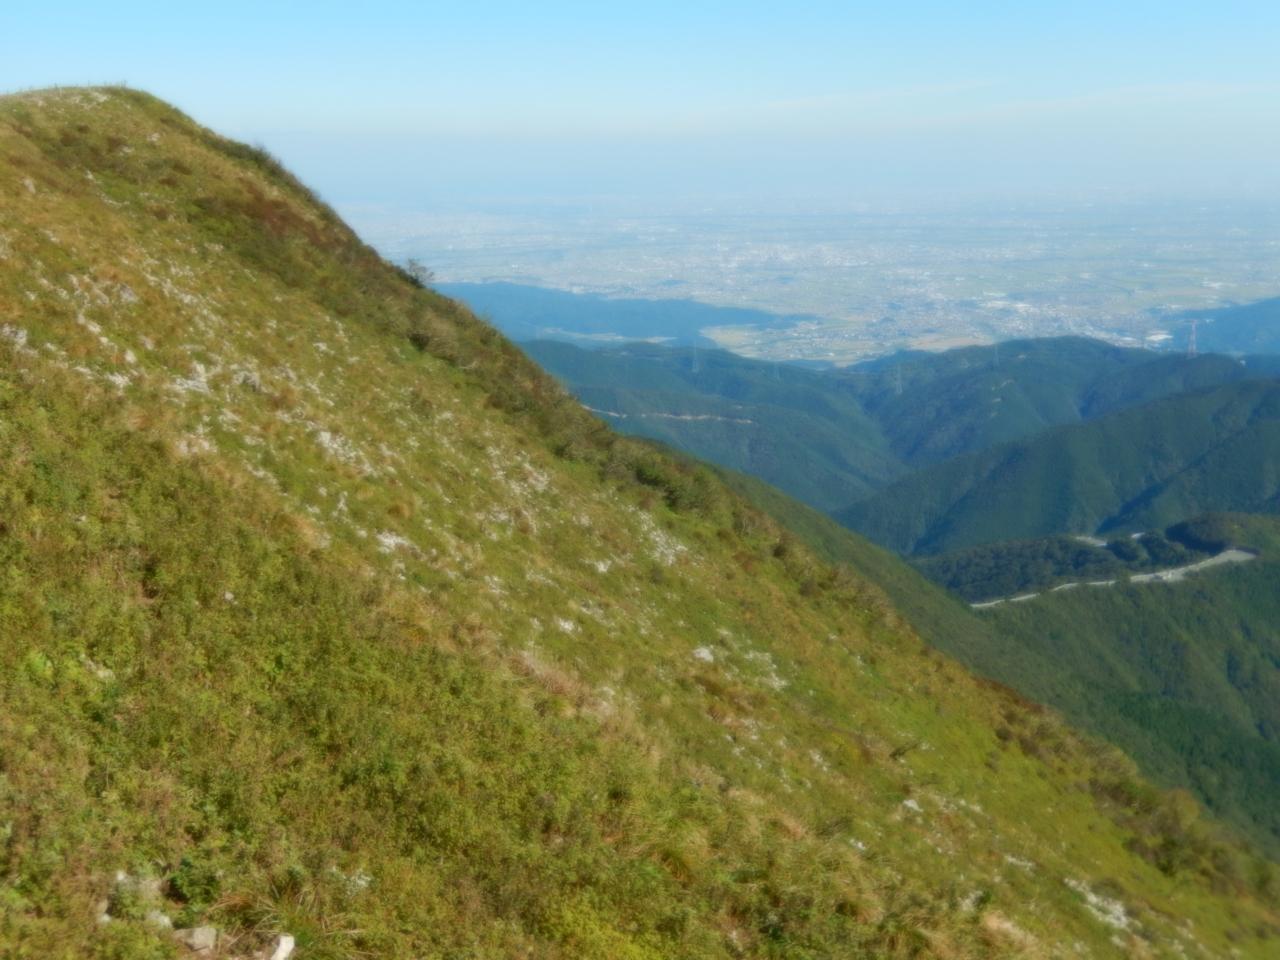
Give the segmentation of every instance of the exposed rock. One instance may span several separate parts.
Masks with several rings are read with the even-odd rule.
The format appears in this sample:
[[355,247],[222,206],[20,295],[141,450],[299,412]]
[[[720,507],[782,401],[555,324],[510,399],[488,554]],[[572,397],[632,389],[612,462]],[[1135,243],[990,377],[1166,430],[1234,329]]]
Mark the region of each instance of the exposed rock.
[[195,952],[205,952],[212,951],[216,946],[218,938],[218,930],[211,926],[199,926],[201,927],[179,929],[174,931],[174,938]]
[[292,954],[295,948],[295,939],[292,935],[286,934],[282,934],[277,940],[274,950],[270,955],[269,960],[287,960]]
[[[100,924],[110,923],[115,916],[135,916],[143,912],[147,921],[171,927],[167,917],[157,908],[163,902],[162,882],[159,878],[143,874],[131,874],[120,869],[115,875],[113,887],[108,897],[97,904],[97,919]],[[153,919],[153,914],[164,918],[164,925]]]
[[143,903],[149,904],[158,902],[162,896],[162,882],[159,878],[141,875],[132,875],[124,871],[118,871],[115,878],[115,885],[117,892],[130,894]]

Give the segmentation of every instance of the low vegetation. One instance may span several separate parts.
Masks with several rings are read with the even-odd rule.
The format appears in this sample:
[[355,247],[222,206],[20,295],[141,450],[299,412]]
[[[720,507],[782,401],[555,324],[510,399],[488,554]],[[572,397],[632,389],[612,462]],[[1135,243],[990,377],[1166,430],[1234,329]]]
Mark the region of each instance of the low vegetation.
[[1008,690],[975,679],[913,633],[876,585],[826,562],[702,467],[611,432],[484,322],[381,260],[267,155],[213,136],[159,101],[125,89],[42,91],[0,101],[0,664],[0,941],[11,957],[174,957],[185,951],[167,925],[216,927],[218,956],[246,958],[284,932],[297,938],[297,957],[707,957],[1270,956],[1280,939],[1275,870],[1198,816],[1194,803],[1147,786],[1127,760]]
[[1144,774],[1167,787],[1185,789],[1274,858],[1280,851],[1280,793],[1280,721],[1274,708],[1280,701],[1280,655],[1272,626],[1280,616],[1275,600],[1280,523],[1269,517],[1212,514],[1170,527],[1164,540],[1206,557],[1235,546],[1258,553],[1257,561],[1198,573],[1177,584],[1139,584],[1056,592],[1031,602],[975,611],[895,556],[749,477],[726,474],[727,481],[830,561],[844,565],[882,587],[897,610],[929,641],[980,673],[1060,711],[1075,725],[1120,746],[1138,762]]

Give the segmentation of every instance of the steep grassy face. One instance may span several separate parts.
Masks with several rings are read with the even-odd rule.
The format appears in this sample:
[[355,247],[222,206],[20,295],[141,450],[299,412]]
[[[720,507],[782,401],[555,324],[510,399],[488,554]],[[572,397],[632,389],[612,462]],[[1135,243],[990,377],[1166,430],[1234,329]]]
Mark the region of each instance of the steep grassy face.
[[[897,610],[930,642],[977,672],[1061,711],[1070,722],[1119,746],[1137,761],[1143,773],[1166,787],[1188,790],[1273,858],[1280,849],[1280,659],[1274,625],[1280,618],[1275,584],[1280,580],[1280,521],[1268,517],[1225,515],[1206,517],[1169,529],[1167,538],[1148,537],[1163,568],[1212,556],[1233,544],[1255,552],[1256,560],[1224,569],[1202,571],[1177,584],[1126,584],[1129,575],[1146,571],[1155,559],[1148,547],[1132,548],[1141,562],[1125,564],[1103,549],[1114,565],[1099,570],[1087,565],[1072,575],[1056,569],[1046,583],[1012,583],[1009,592],[1044,591],[1032,601],[974,610],[900,559],[750,477],[727,474],[727,481],[828,559],[852,569],[883,588]],[[1019,555],[1044,544],[1031,543],[994,546],[999,576],[1019,575],[1028,562]],[[1052,590],[1053,583],[1082,576],[1116,578],[1113,588]]]
[[1194,532],[1213,531],[1205,545],[1236,544],[1257,551],[1257,559],[1230,569],[1205,570],[1178,584],[1118,584],[1114,589],[1049,593],[1023,604],[1007,604],[981,613],[996,641],[971,662],[984,672],[1062,710],[1077,723],[1119,744],[1162,782],[1192,789],[1220,816],[1240,825],[1272,857],[1280,850],[1280,644],[1275,626],[1280,618],[1280,524],[1273,517],[1210,517],[1191,525]]
[[921,642],[865,581],[821,563],[702,469],[613,436],[485,324],[386,265],[266,156],[216,137],[152,98],[121,90],[71,90],[0,99],[0,719],[0,941],[9,957],[166,957],[179,950],[157,919],[219,926],[221,956],[245,957],[282,930],[298,936],[298,957],[680,957],[1272,955],[1278,939],[1274,867],[1219,839],[1183,799],[1156,794],[1119,755],[1076,737],[1051,715],[973,678]]

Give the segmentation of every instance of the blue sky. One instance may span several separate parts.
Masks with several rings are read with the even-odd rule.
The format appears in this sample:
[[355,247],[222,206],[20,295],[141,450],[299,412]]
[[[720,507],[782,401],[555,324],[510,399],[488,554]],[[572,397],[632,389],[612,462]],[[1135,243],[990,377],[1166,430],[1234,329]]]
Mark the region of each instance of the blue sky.
[[0,2],[0,88],[123,81],[169,99],[219,131],[267,145],[338,202],[476,202],[487,199],[594,197],[873,202],[879,198],[1079,194],[1280,195],[1280,3],[743,3],[332,3],[28,2]]

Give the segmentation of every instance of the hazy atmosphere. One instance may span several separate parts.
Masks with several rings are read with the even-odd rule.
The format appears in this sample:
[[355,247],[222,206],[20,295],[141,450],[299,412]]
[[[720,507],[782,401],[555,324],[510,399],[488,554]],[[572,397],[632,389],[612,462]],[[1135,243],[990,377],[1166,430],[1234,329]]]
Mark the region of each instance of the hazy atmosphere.
[[726,200],[753,209],[791,203],[841,207],[868,203],[929,204],[964,198],[1148,196],[1274,196],[1280,184],[1280,64],[1275,55],[1280,8],[1269,2],[999,3],[803,3],[524,4],[346,3],[62,3],[53,16],[48,5],[14,0],[0,10],[0,90],[59,83],[122,82],[162,95],[229,135],[264,143],[339,204],[617,199],[671,205]]
[[505,282],[614,296],[685,300],[810,318],[804,325],[701,330],[702,337],[747,355],[844,363],[904,346],[934,349],[1017,336],[1077,333],[1129,344],[1169,345],[1185,339],[1169,315],[1268,297],[1280,284],[1280,80],[1280,9],[1269,3],[1077,4],[1053,10],[1021,4],[674,4],[613,9],[591,4],[373,4],[357,14],[343,4],[226,5],[189,9],[159,4],[71,4],[52,23],[44,6],[18,3],[0,13],[0,88],[60,82],[124,82],[166,97],[228,135],[262,144],[296,170],[389,257],[420,260],[446,282]]

